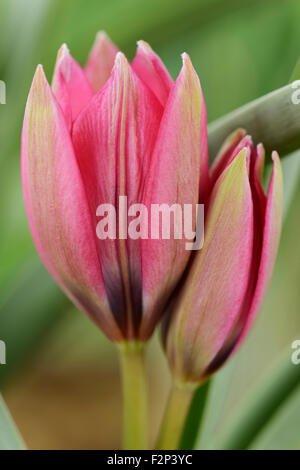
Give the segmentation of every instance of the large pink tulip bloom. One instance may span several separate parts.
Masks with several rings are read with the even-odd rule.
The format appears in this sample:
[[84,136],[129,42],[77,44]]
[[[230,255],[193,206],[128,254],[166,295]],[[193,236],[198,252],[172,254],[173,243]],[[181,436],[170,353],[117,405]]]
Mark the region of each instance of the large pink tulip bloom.
[[99,204],[112,204],[118,208],[119,196],[127,195],[129,205],[142,202],[148,209],[151,203],[180,204],[193,204],[204,202],[208,188],[208,161],[205,106],[198,77],[187,54],[183,54],[183,65],[177,80],[173,81],[159,58],[145,42],[139,42],[136,57],[131,65],[104,34],[99,33],[84,70],[71,56],[66,46],[60,48],[51,88],[48,83],[41,66],[37,68],[27,102],[22,135],[22,178],[25,203],[32,235],[41,258],[52,276],[77,306],[88,314],[111,340],[118,342],[129,340],[148,340],[161,316],[166,303],[181,277],[191,253],[185,249],[185,240],[133,240],[129,239],[101,240],[96,236],[97,217],[96,211]]
[[[84,70],[74,61],[65,45],[59,52],[51,89],[40,66],[35,75],[26,107],[22,139],[22,174],[25,202],[32,234],[41,257],[50,272],[70,298],[93,319],[112,341],[147,340],[168,305],[173,316],[168,315],[164,328],[165,347],[172,367],[181,380],[196,382],[220,366],[245,335],[258,309],[272,270],[278,242],[281,222],[281,177],[278,157],[274,153],[274,167],[267,198],[262,191],[263,148],[254,149],[250,138],[239,131],[226,143],[209,175],[205,107],[199,80],[187,55],[183,54],[183,67],[174,83],[162,62],[146,43],[140,41],[136,57],[131,65],[104,34],[99,34]],[[110,203],[117,207],[120,194],[128,196],[128,204],[142,203],[149,207],[152,203],[183,204],[209,203],[204,249],[193,255],[185,249],[185,240],[100,240],[96,237],[97,207],[103,203]]]
[[272,155],[273,168],[266,196],[262,184],[264,164],[264,149],[261,144],[254,148],[251,138],[242,130],[237,130],[227,140],[220,151],[210,171],[210,197],[208,201],[204,244],[203,249],[195,254],[185,278],[185,282],[170,308],[163,326],[163,342],[169,362],[177,381],[194,386],[205,381],[212,374],[236,351],[249,331],[258,313],[272,273],[280,236],[282,217],[282,175],[279,157],[275,151]]

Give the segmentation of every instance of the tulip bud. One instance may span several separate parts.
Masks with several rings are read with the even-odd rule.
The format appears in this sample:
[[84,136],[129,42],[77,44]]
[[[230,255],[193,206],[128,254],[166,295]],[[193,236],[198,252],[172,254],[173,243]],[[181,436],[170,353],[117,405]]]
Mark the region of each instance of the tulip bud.
[[273,268],[279,241],[282,217],[282,176],[279,158],[276,152],[272,153],[273,169],[267,195],[263,192],[262,181],[264,158],[264,150],[261,144],[254,150],[251,138],[239,129],[229,137],[223,146],[211,170],[211,193],[208,205],[205,226],[205,239],[203,249],[196,253],[191,263],[182,288],[170,305],[168,314],[163,324],[163,343],[168,360],[176,382],[187,384],[194,386],[207,380],[237,349],[248,333],[259,311]]

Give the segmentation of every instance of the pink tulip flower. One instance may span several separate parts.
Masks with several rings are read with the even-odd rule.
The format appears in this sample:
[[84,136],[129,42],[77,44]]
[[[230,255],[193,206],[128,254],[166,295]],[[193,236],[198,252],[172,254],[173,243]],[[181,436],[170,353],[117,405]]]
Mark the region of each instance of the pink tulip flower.
[[248,333],[258,313],[272,273],[280,236],[282,217],[282,175],[279,157],[275,151],[272,155],[273,168],[266,196],[262,184],[264,164],[264,149],[261,144],[254,148],[251,138],[242,130],[237,130],[227,140],[221,149],[210,171],[210,195],[207,207],[204,245],[202,250],[196,253],[190,264],[183,286],[170,307],[163,326],[163,341],[165,350],[176,381],[192,386],[205,382],[238,348]]
[[[185,250],[185,239],[158,240],[146,239],[133,240],[120,238],[103,240],[96,237],[97,207],[101,204],[112,204],[118,209],[119,196],[127,196],[128,204],[143,203],[147,208],[152,204],[196,204],[204,201],[208,190],[208,160],[205,106],[198,77],[187,54],[183,54],[183,65],[177,80],[173,81],[160,59],[145,42],[140,41],[135,59],[131,65],[103,33],[99,33],[84,70],[71,56],[65,44],[59,51],[51,88],[41,66],[37,68],[27,101],[22,136],[22,178],[24,197],[31,233],[40,256],[52,276],[74,303],[90,317],[112,341],[147,341],[164,311],[165,305],[180,279],[192,252]],[[119,227],[126,223],[122,211],[116,223]]]
[[[262,145],[254,149],[251,139],[239,130],[225,143],[210,172],[208,166],[206,111],[199,80],[187,54],[183,54],[183,66],[175,83],[159,58],[146,43],[139,41],[136,56],[131,65],[104,34],[99,33],[84,70],[71,56],[66,46],[60,48],[51,88],[40,65],[37,69],[27,101],[22,136],[22,177],[25,203],[32,235],[41,258],[52,276],[75,304],[89,316],[112,341],[147,341],[169,305],[164,329],[164,344],[172,368],[180,380],[198,382],[218,368],[240,343],[254,320],[271,274],[278,244],[281,222],[281,176],[278,155],[273,153],[274,166],[267,197],[261,186],[264,154]],[[100,204],[112,204],[118,209],[119,196],[127,196],[129,204],[191,204],[204,203],[207,211],[204,248],[196,253],[186,250],[184,239],[112,239],[101,240],[96,236],[97,208]],[[118,211],[117,227],[126,225],[125,215]]]

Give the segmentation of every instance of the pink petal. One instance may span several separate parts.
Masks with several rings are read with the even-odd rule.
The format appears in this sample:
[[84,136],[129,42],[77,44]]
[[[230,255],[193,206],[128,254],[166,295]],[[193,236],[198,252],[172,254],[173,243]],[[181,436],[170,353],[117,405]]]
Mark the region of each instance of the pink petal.
[[253,228],[253,206],[247,168],[247,154],[249,150],[245,148],[236,157],[219,178],[212,193],[206,224],[205,240],[203,249],[196,254],[179,298],[175,302],[174,312],[172,313],[165,342],[168,358],[178,380],[197,382],[201,381],[209,364],[219,351],[238,316],[244,298],[248,283],[252,252]]
[[[264,163],[264,158],[265,154],[263,146],[260,143],[255,151],[251,142],[249,150],[251,152],[250,157],[250,181],[253,203],[253,218],[254,222],[253,227],[253,245],[251,267],[247,290],[238,316],[231,330],[218,353],[210,363],[206,371],[206,375],[209,376],[222,366],[232,353],[246,322],[256,286],[259,268],[261,260],[263,237],[263,229],[265,216],[266,198],[262,186]],[[241,144],[247,137],[246,135],[236,148],[240,148]],[[232,151],[234,155],[237,150]]]
[[163,106],[167,103],[168,96],[173,84],[173,81],[168,71],[159,57],[145,41],[138,41],[138,47],[137,52],[132,64],[132,67],[145,85],[149,87]]
[[[203,202],[208,188],[208,161],[205,106],[198,77],[188,56],[183,54],[183,67],[171,91],[166,105],[149,172],[144,201],[150,212],[150,204],[167,204],[171,206],[175,204],[191,204],[194,211],[198,202]],[[191,254],[186,248],[186,239],[175,239],[172,235],[171,239],[142,240],[143,272],[143,287],[145,292],[144,307],[145,313],[142,334],[146,336],[153,328],[165,301],[181,276]]]
[[253,146],[252,142],[251,137],[247,135],[244,129],[238,129],[231,134],[230,134],[223,144],[210,169],[210,175],[211,185],[213,186],[221,174],[224,170],[231,162],[240,151],[245,146],[252,148]]
[[39,66],[34,77],[26,107],[22,136],[22,177],[24,196],[31,232],[41,258],[52,275],[71,299],[96,322],[109,338],[116,340],[122,339],[120,332],[111,315],[105,293],[95,243],[95,237],[84,189],[63,114],[52,93],[41,66]]
[[56,65],[52,83],[52,89],[64,113],[69,129],[81,110],[87,103],[93,95],[91,88],[83,71],[77,62],[72,58],[66,45],[64,44],[60,49],[58,53]]
[[[111,78],[92,100],[78,118],[73,127],[73,141],[86,191],[95,230],[99,219],[96,215],[96,209],[101,204],[113,204],[117,209],[117,225],[126,218],[123,210],[119,219],[119,196],[127,196],[128,207],[134,203],[141,203],[146,179],[148,175],[151,156],[154,146],[161,118],[162,108],[154,96],[142,83],[133,71],[122,53],[118,52]],[[126,338],[137,337],[142,314],[142,289],[140,240],[122,239],[115,239],[98,240],[97,244],[105,285],[112,310]]]
[[257,196],[257,205],[259,206],[260,216],[263,224],[267,199],[263,189],[263,176],[265,156],[265,151],[263,145],[259,144],[256,149],[256,157],[254,163],[253,173],[253,177],[255,189]]
[[90,53],[85,69],[86,75],[93,89],[94,93],[97,93],[105,84],[109,78],[114,64],[115,59],[118,49],[112,42],[106,34],[105,32],[101,31],[97,35],[93,46]]
[[242,332],[236,345],[235,350],[237,349],[248,333],[255,320],[260,309],[272,274],[278,248],[282,223],[283,195],[283,189],[282,174],[279,156],[276,151],[272,153],[273,164],[273,168],[269,185],[264,222],[263,235],[262,250],[260,263],[257,282],[255,290],[250,308],[249,313]]

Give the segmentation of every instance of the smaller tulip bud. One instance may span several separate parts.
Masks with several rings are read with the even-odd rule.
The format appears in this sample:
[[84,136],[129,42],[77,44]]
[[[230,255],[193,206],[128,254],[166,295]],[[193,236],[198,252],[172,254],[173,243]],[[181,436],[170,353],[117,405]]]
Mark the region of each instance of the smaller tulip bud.
[[205,239],[203,248],[195,256],[191,264],[182,289],[173,301],[163,325],[163,344],[175,381],[192,387],[206,381],[209,376],[219,369],[239,346],[248,333],[259,310],[272,272],[279,241],[282,217],[282,176],[279,158],[276,152],[272,153],[273,167],[267,195],[263,192],[262,181],[264,153],[262,144],[254,150],[251,138],[238,130],[225,143],[211,171],[211,181],[212,185],[205,225]]

